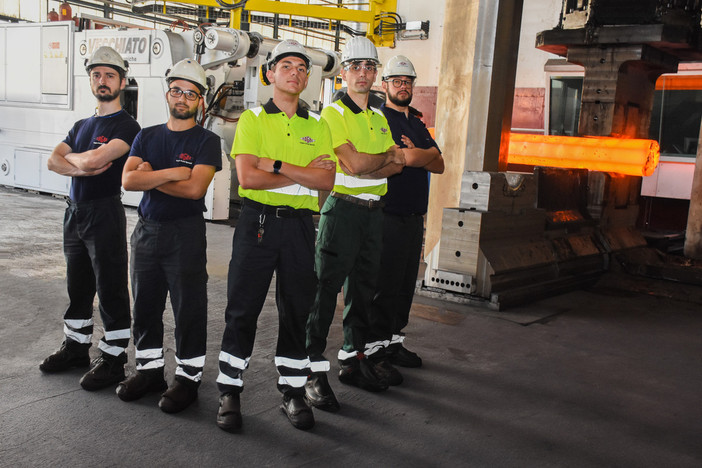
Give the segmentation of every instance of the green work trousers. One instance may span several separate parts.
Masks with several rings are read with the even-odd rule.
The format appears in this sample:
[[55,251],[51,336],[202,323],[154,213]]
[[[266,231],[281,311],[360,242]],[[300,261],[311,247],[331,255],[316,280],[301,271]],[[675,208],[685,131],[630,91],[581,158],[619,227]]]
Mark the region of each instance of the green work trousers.
[[383,213],[381,208],[369,208],[330,196],[326,201],[321,211],[315,254],[315,268],[319,280],[315,300],[307,322],[307,351],[312,361],[323,361],[328,333],[335,313],[337,295],[343,285],[345,306],[343,314],[344,343],[342,349],[347,353],[363,353],[368,336],[369,328],[369,315],[376,286],[382,247]]

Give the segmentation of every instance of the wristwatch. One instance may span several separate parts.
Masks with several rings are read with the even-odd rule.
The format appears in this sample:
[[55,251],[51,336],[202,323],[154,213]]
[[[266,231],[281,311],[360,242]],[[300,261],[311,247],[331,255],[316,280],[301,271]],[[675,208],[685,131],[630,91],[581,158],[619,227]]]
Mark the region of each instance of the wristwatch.
[[280,160],[276,160],[273,165],[273,173],[278,175],[282,166],[282,161]]

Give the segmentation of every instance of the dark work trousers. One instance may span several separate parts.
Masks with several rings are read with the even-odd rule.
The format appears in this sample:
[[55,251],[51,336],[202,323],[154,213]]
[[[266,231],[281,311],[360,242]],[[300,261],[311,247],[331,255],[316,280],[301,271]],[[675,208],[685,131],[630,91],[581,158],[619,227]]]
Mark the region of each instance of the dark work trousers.
[[383,225],[383,246],[377,292],[373,301],[371,317],[371,330],[369,338],[370,343],[383,342],[385,347],[400,339],[402,329],[408,324],[409,316],[415,290],[422,247],[424,224],[423,215],[408,215],[404,216],[385,213]]
[[379,207],[372,209],[330,196],[326,201],[321,211],[315,259],[315,265],[319,282],[314,304],[307,325],[307,350],[311,360],[315,362],[325,360],[323,355],[330,326],[333,320],[338,294],[343,285],[345,306],[343,316],[344,344],[338,355],[340,361],[352,358],[358,353],[369,353],[365,350],[369,329],[369,317],[371,302],[375,291],[381,256],[383,212]]
[[[305,326],[316,288],[316,277],[314,271],[314,226],[311,214],[300,217],[280,218],[274,213],[263,214],[261,206],[250,206],[245,201],[233,236],[232,253],[228,276],[228,300],[225,316],[226,323],[219,360],[218,388],[222,393],[243,391],[242,373],[248,365],[254,345],[258,319],[265,301],[274,271],[276,275],[276,300],[279,322],[275,361],[279,376],[277,387],[284,394],[303,394],[309,371],[309,362],[305,348]],[[264,230],[259,243],[258,232],[262,220]]]
[[124,353],[129,341],[131,320],[127,279],[127,252],[125,211],[118,195],[108,198],[79,202],[68,201],[68,206],[65,212],[63,230],[64,238],[63,245],[67,268],[67,286],[70,304],[64,314],[64,331],[67,338],[80,343],[90,343],[93,330],[93,304],[96,292],[99,300],[99,309],[105,332],[99,343],[102,352],[115,356]]
[[137,370],[145,370],[163,367],[163,315],[169,292],[175,321],[176,362],[176,376],[184,377],[196,382],[200,382],[206,354],[207,305],[206,238],[205,221],[201,215],[169,221],[152,221],[140,217],[131,236],[131,273],[134,302],[134,320],[133,329]]

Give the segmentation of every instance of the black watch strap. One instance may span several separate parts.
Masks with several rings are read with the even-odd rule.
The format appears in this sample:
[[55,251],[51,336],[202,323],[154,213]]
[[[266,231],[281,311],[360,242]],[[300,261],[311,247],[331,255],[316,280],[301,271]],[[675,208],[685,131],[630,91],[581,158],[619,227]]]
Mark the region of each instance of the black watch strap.
[[282,161],[280,160],[276,160],[273,165],[273,172],[278,175],[282,166]]

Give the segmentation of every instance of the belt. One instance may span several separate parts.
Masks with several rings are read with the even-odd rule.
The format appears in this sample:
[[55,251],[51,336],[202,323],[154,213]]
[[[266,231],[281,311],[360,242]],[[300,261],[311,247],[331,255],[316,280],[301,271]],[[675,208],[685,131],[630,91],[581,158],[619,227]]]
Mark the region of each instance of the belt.
[[260,211],[262,214],[273,214],[277,218],[298,218],[307,216],[311,216],[316,213],[312,210],[306,209],[295,209],[288,206],[273,206],[254,201],[244,197],[242,200],[244,206],[250,207]]
[[74,201],[69,198],[65,199],[68,206],[72,206],[82,208],[93,206],[97,206],[121,201],[121,195],[115,195],[111,196],[97,199],[84,200],[80,201]]
[[367,200],[363,199],[350,195],[333,191],[329,194],[333,197],[358,205],[366,207],[370,209],[382,208],[385,205],[383,201],[379,200]]

